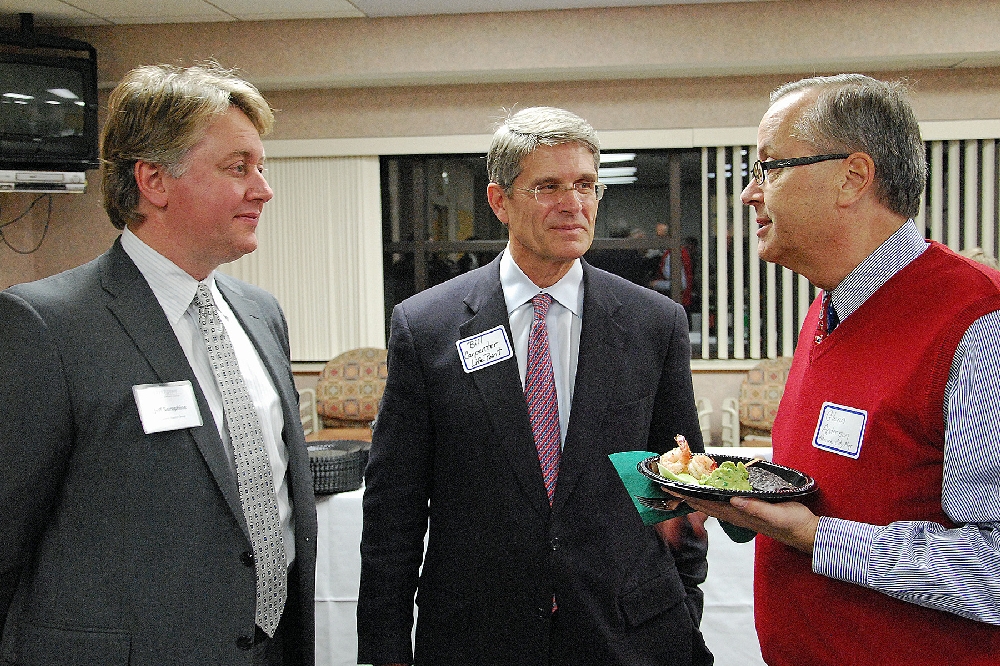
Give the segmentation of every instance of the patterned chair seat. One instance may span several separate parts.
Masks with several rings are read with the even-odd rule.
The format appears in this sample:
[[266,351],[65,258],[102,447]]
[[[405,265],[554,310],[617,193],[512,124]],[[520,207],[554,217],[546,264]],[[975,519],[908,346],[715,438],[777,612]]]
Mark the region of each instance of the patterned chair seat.
[[749,371],[740,391],[739,406],[740,434],[744,445],[769,446],[772,427],[784,389],[792,359],[791,357],[780,357],[773,359],[765,359]]
[[346,428],[367,427],[376,417],[380,400],[384,392],[387,373],[387,350],[378,348],[359,348],[342,353],[327,363],[321,373],[316,386],[316,399],[317,411],[325,428]]

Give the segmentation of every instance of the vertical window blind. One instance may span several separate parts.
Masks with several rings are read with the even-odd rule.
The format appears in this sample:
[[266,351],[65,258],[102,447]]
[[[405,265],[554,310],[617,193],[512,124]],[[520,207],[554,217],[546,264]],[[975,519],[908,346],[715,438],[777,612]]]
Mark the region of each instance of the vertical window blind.
[[[359,157],[287,157],[268,159],[269,179],[276,195],[266,208],[258,229],[259,249],[222,270],[270,290],[279,299],[288,320],[293,361],[325,361],[343,351],[360,346],[385,347],[386,302],[384,295],[382,220],[382,185],[378,156]],[[691,316],[693,357],[702,361],[731,362],[792,355],[804,316],[817,291],[804,277],[758,259],[754,211],[741,203],[739,195],[748,182],[748,168],[757,158],[755,145],[701,146],[701,200],[691,203],[701,211],[699,264],[692,268],[700,278],[699,317]],[[916,223],[926,236],[959,251],[979,246],[996,257],[1000,236],[997,197],[998,185],[997,138],[946,138],[937,130],[934,140],[927,141],[928,177],[923,202]]]

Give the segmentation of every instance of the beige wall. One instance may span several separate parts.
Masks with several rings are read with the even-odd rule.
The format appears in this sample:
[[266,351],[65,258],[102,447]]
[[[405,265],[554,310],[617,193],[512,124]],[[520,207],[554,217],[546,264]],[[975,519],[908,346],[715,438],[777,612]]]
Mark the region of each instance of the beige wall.
[[996,35],[1000,33],[1000,17],[992,0],[926,0],[919,2],[876,0],[860,2],[790,0],[782,2],[716,3],[606,9],[416,17],[204,24],[185,26],[179,39],[176,25],[99,27],[74,30],[72,35],[91,42],[101,54],[101,80],[109,85],[137,62],[172,61],[209,57],[236,60],[263,88],[319,88],[490,82],[699,77],[796,73],[882,67],[898,70],[1000,65]]
[[[401,18],[93,27],[63,30],[64,34],[91,42],[99,53],[99,76],[104,95],[129,68],[149,62],[190,62],[211,57],[238,68],[265,91],[278,113],[273,140],[487,134],[503,108],[545,104],[568,107],[590,120],[598,130],[754,127],[765,109],[767,92],[782,82],[805,75],[851,69],[889,77],[907,76],[915,84],[914,104],[920,120],[996,119],[1000,84],[1000,16],[994,3],[969,0],[909,2],[873,0],[863,3],[788,1],[764,2]],[[64,270],[97,256],[116,234],[100,207],[98,172],[91,171],[88,195],[55,195],[51,228],[39,251],[25,258],[0,245],[0,288]],[[3,232],[17,247],[32,246],[43,230],[46,217],[40,207]],[[0,193],[0,224],[26,209],[34,195]]]
[[[490,132],[502,109],[543,104],[568,108],[588,119],[599,130],[755,127],[766,109],[768,92],[788,80],[800,77],[796,75],[734,76],[703,78],[605,80],[543,83],[515,82],[500,84],[422,86],[270,91],[268,98],[277,109],[277,124],[273,139],[484,134]],[[910,78],[913,86],[913,105],[920,121],[998,118],[997,101],[1000,90],[1000,68],[972,68],[952,70],[867,71],[882,78]]]
[[[86,194],[60,194],[52,196],[52,212],[48,230],[45,229],[48,217],[48,198],[44,197],[20,220],[2,229],[4,239],[18,250],[28,250],[41,243],[38,251],[24,256],[13,251],[5,244],[0,244],[0,288],[54,274],[90,260],[105,250],[119,233],[110,223],[101,205],[96,172],[90,172],[88,190]],[[0,197],[0,225],[8,222],[27,211],[38,194],[20,193],[2,193]]]
[[[317,139],[486,135],[504,108],[544,104],[570,108],[602,130],[754,127],[767,106],[767,93],[781,82],[813,74],[860,71],[887,78],[907,77],[914,85],[913,103],[920,121],[997,119],[1000,115],[1000,15],[994,1],[971,0],[906,2],[872,0],[862,3],[789,1],[765,2],[404,18],[95,27],[64,30],[66,35],[91,42],[98,49],[102,105],[108,91],[130,67],[153,62],[189,63],[210,57],[237,68],[261,87],[278,113],[273,139]],[[98,256],[116,235],[100,205],[98,172],[91,171],[87,195],[55,195],[50,230],[38,252],[22,257],[0,244],[0,288],[56,273]],[[719,411],[723,397],[737,394],[744,372],[695,372],[695,392],[713,401],[714,438],[719,436]],[[44,199],[24,220],[3,229],[4,236],[19,249],[34,246],[44,230],[46,213]],[[0,225],[25,210],[36,194],[0,194]],[[304,387],[315,382],[314,370],[298,377]]]
[[[568,82],[484,84],[267,91],[266,95],[277,111],[277,125],[270,139],[302,139],[487,134],[503,108],[548,104],[569,108],[591,121],[598,130],[754,127],[767,106],[767,92],[792,76],[765,76]],[[38,252],[24,257],[0,244],[0,288],[50,275],[87,261],[104,250],[117,233],[101,208],[99,171],[89,171],[87,195],[55,194],[50,229]],[[913,83],[913,103],[920,121],[998,118],[997,101],[1000,97],[1000,67],[945,70],[870,72],[879,77],[908,77]],[[4,236],[20,249],[34,247],[44,229],[47,208],[44,199],[23,220],[3,229]],[[26,210],[36,194],[0,194],[0,223],[7,222]]]

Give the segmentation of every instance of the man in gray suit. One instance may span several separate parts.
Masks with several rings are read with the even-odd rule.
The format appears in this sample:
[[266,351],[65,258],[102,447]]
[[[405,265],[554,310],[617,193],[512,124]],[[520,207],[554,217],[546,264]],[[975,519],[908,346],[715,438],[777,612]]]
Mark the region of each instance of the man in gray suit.
[[102,144],[105,209],[122,235],[104,255],[81,267],[0,293],[0,586],[1,664],[309,665],[314,662],[314,585],[316,520],[310,473],[290,366],[286,323],[275,299],[262,290],[215,272],[217,267],[256,249],[255,231],[263,206],[274,195],[264,178],[262,136],[274,122],[269,105],[252,85],[213,65],[182,69],[160,65],[132,70],[111,94]]
[[[361,582],[358,607],[359,663],[441,666],[647,666],[712,664],[698,629],[708,541],[684,517],[662,523],[659,530],[644,526],[607,455],[624,450],[668,451],[676,434],[684,434],[697,451],[702,445],[692,387],[687,321],[683,308],[666,297],[588,265],[581,257],[591,245],[598,203],[605,187],[598,182],[599,149],[593,128],[578,116],[557,108],[529,108],[512,115],[496,132],[487,160],[489,205],[509,231],[509,246],[494,262],[405,300],[393,311],[388,360],[388,379],[374,433],[365,489]],[[414,593],[418,608],[415,652],[411,645]]]

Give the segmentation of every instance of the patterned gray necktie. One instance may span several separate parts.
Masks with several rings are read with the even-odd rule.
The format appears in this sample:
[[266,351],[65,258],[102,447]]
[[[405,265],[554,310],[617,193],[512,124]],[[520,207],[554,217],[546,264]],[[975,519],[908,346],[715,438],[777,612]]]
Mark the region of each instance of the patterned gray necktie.
[[195,300],[198,311],[199,324],[206,342],[210,362],[222,394],[225,417],[233,447],[240,498],[252,541],[256,574],[256,622],[269,636],[273,636],[281,616],[287,596],[287,571],[274,483],[260,423],[241,372],[230,340],[222,324],[218,310],[207,286],[199,283]]

